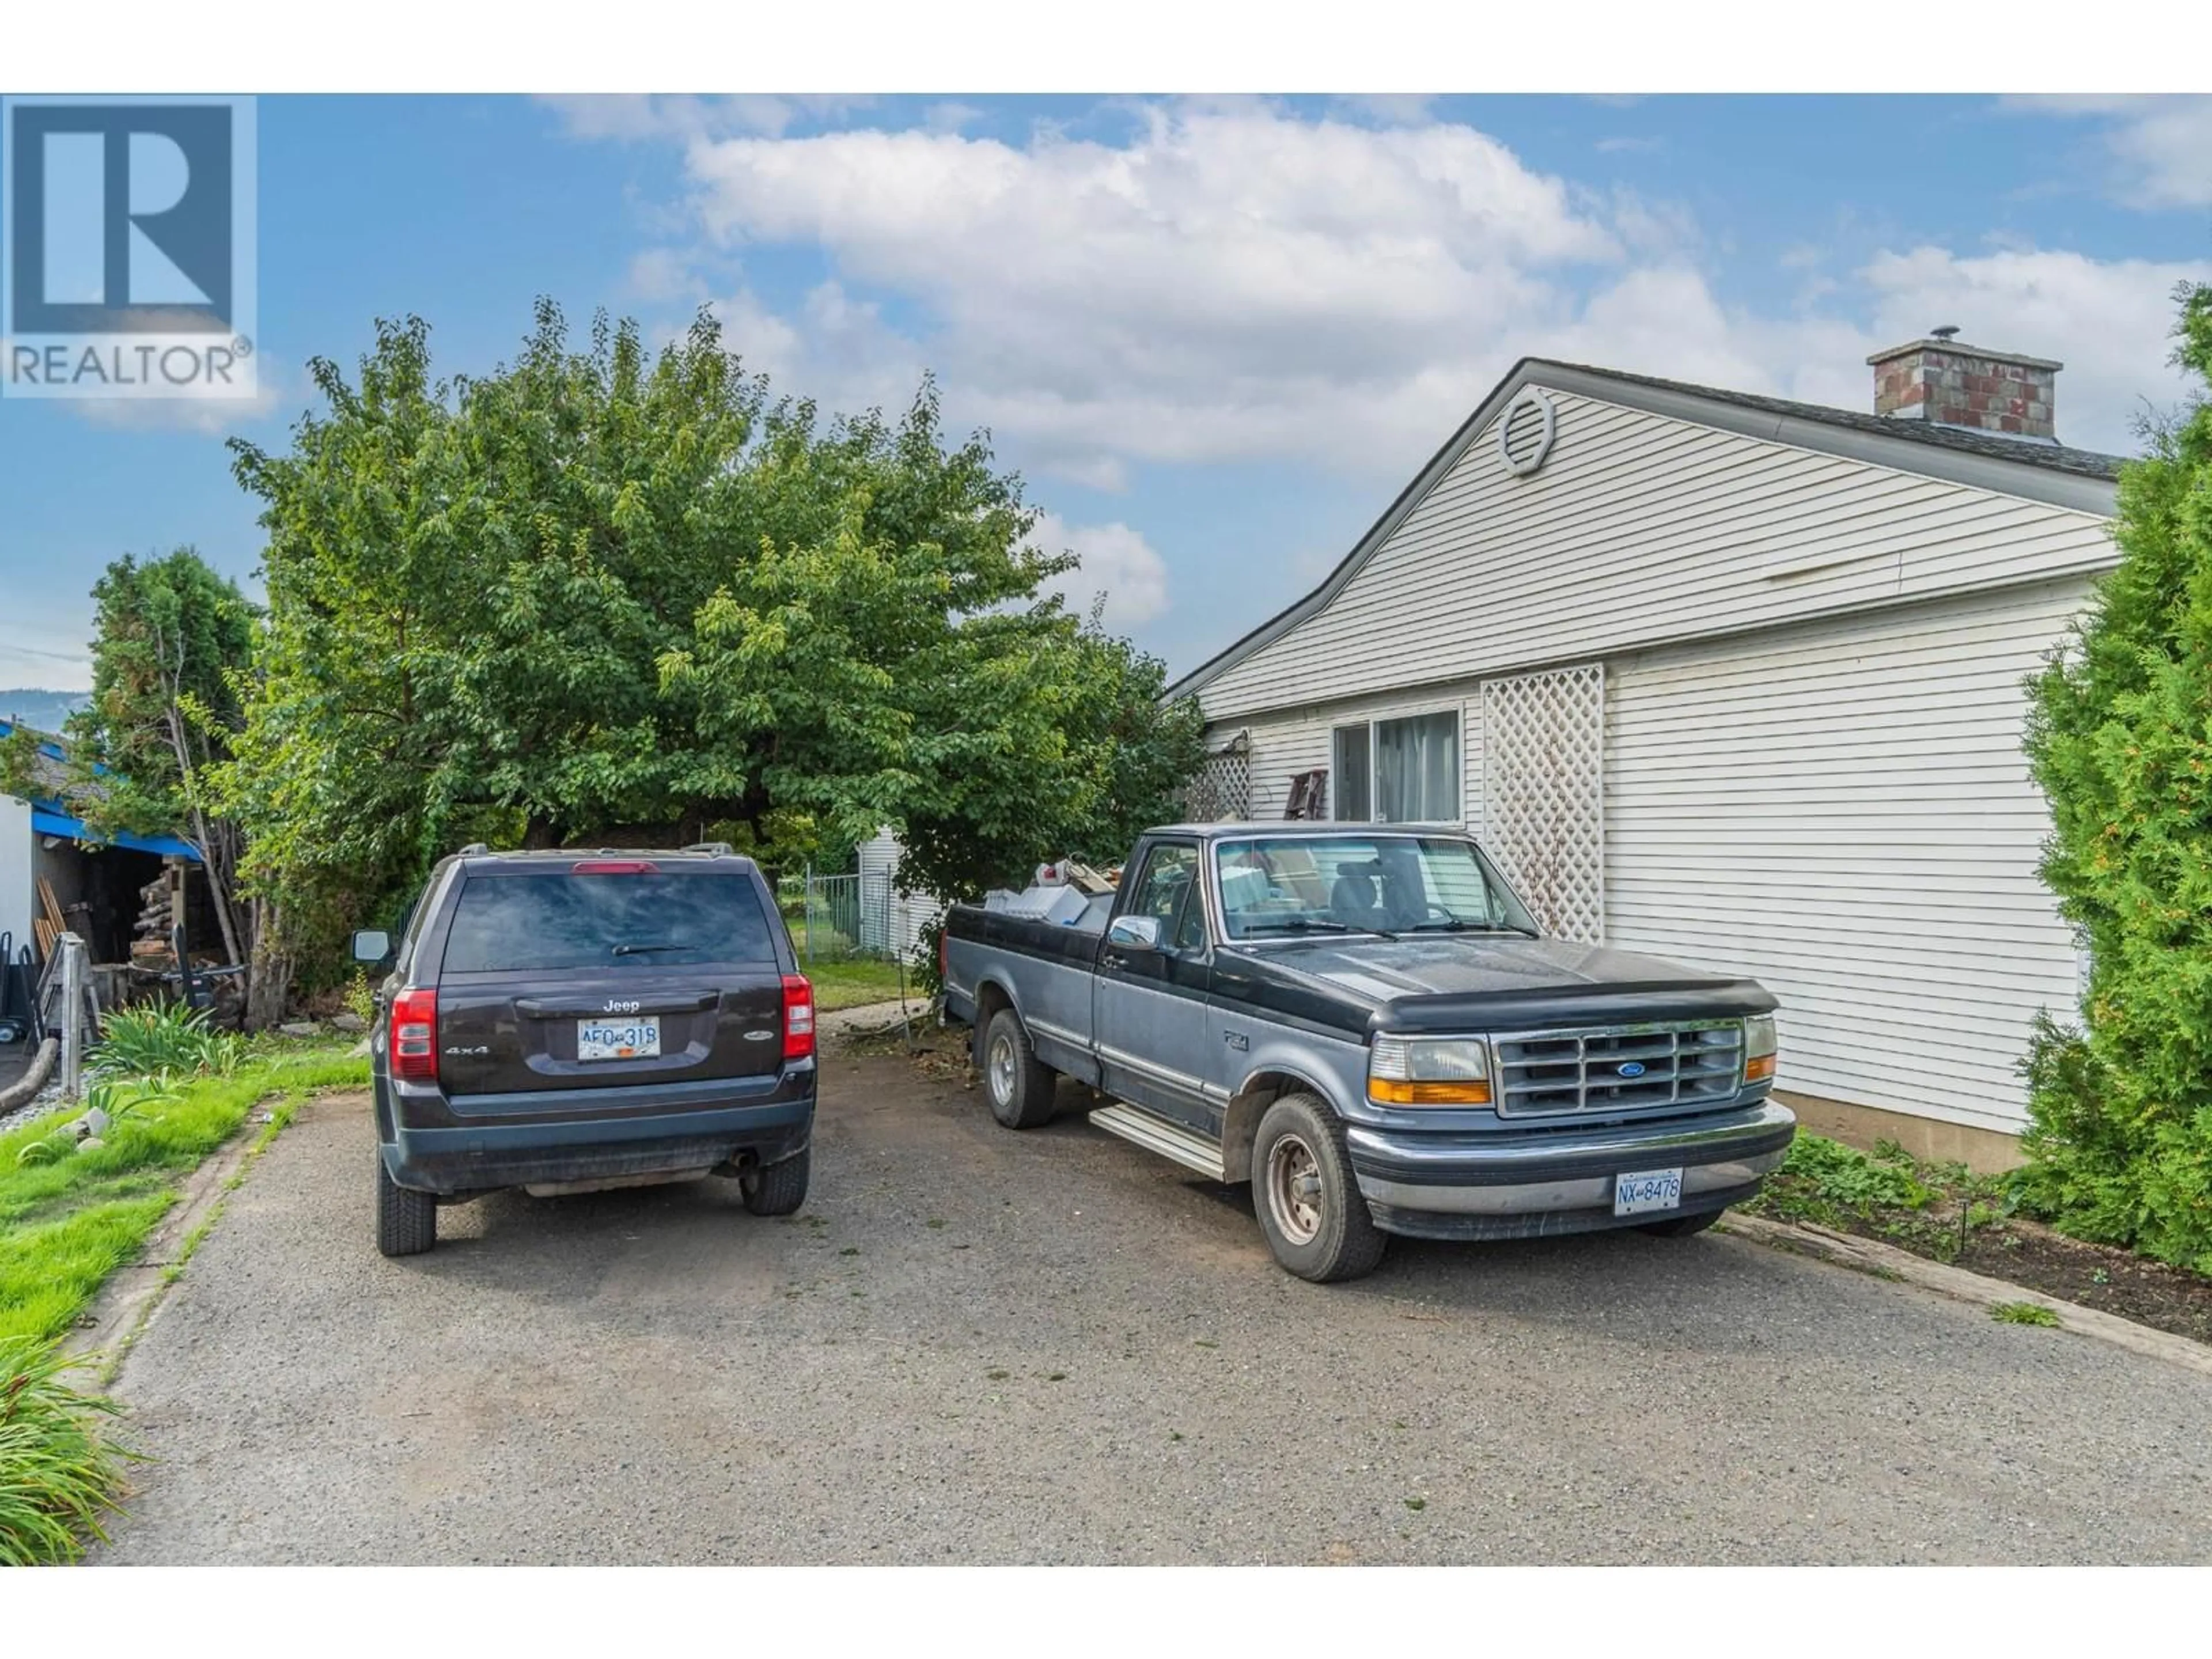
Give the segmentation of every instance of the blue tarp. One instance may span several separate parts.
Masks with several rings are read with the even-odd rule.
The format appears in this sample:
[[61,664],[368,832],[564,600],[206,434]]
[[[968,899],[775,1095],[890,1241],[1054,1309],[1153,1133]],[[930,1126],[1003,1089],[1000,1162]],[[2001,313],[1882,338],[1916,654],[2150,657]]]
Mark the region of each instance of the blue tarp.
[[[112,845],[158,854],[179,856],[192,863],[202,862],[200,855],[191,845],[174,836],[141,836],[122,833],[107,839],[94,835],[82,821],[66,813],[58,800],[34,799],[31,801],[33,833],[60,836],[90,846]],[[40,754],[58,762],[65,760],[65,750],[48,734],[38,732]],[[13,733],[14,721],[0,717],[0,738]],[[95,775],[106,774],[107,768],[95,765]]]
[[188,843],[173,836],[141,836],[121,832],[108,839],[95,836],[82,821],[64,813],[56,803],[35,801],[32,802],[32,827],[34,834],[56,836],[94,846],[109,844],[158,854],[178,856],[197,864],[201,861],[198,853]]

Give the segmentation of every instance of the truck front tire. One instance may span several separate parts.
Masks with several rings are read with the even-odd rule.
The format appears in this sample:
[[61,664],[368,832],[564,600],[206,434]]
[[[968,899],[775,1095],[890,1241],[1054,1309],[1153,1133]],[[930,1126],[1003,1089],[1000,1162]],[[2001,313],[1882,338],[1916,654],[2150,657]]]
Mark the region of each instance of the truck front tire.
[[1016,1011],[1005,1006],[994,1014],[983,1031],[979,1056],[984,1091],[995,1119],[1004,1127],[1018,1130],[1037,1127],[1049,1122],[1054,1112],[1058,1074],[1036,1059],[1025,1028]]
[[1267,1109],[1258,1126],[1251,1157],[1254,1207],[1271,1251],[1280,1267],[1299,1277],[1319,1284],[1362,1278],[1380,1263],[1386,1244],[1353,1176],[1342,1123],[1326,1103],[1307,1092],[1281,1095]]
[[1692,1237],[1708,1230],[1721,1218],[1724,1210],[1711,1210],[1696,1214],[1670,1217],[1664,1219],[1640,1224],[1640,1231],[1658,1237],[1674,1238]]

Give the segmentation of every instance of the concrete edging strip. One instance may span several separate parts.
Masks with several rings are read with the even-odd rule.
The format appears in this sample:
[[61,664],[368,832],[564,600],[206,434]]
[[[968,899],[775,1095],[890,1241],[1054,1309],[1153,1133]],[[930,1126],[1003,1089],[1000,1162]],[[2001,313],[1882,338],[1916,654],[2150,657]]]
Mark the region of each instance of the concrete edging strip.
[[1948,1297],[1986,1307],[2009,1303],[2029,1303],[2057,1315],[2062,1328],[2148,1357],[2166,1360],[2212,1377],[2212,1346],[2040,1292],[1936,1261],[1891,1245],[1804,1224],[1790,1224],[1730,1212],[1719,1224],[1722,1231],[1771,1246],[1808,1254],[1836,1264],[1911,1283]]

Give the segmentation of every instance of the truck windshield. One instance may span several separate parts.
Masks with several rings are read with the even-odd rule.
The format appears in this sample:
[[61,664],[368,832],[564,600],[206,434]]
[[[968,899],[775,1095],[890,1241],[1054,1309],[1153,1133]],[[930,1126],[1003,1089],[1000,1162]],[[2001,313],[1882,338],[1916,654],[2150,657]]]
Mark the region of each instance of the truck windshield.
[[1511,932],[1536,937],[1539,929],[1473,843],[1455,838],[1347,831],[1340,836],[1257,836],[1218,842],[1215,852],[1226,935],[1236,939],[1321,933]]

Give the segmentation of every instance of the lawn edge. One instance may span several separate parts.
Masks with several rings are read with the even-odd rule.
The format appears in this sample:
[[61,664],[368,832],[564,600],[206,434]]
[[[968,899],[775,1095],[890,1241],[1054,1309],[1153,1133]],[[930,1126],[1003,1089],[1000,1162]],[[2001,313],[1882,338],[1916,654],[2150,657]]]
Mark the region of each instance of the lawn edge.
[[1812,1257],[1887,1279],[1901,1280],[1955,1299],[1988,1308],[2008,1303],[2027,1303],[2045,1308],[2058,1317],[2059,1328],[2145,1357],[2162,1359],[2212,1376],[2212,1346],[2045,1293],[1935,1261],[1879,1241],[1838,1233],[1809,1223],[1789,1222],[1729,1212],[1718,1224],[1721,1231],[1767,1246]]
[[174,1202],[147,1236],[136,1257],[111,1273],[94,1294],[76,1327],[63,1338],[64,1351],[92,1364],[101,1389],[114,1390],[131,1352],[182,1275],[185,1265],[220,1218],[229,1195],[242,1183],[246,1171],[307,1100],[354,1091],[342,1086],[313,1090],[274,1087],[255,1101],[234,1132],[178,1183]]

